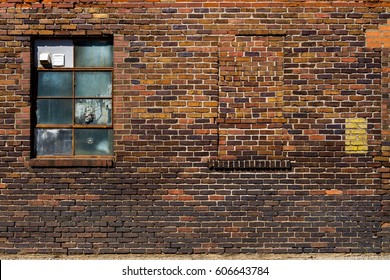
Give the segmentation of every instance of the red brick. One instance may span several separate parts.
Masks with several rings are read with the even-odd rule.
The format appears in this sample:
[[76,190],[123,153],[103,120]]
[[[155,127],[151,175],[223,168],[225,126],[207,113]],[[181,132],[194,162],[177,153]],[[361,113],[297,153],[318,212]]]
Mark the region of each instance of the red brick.
[[[219,253],[300,253],[343,252],[376,253],[390,250],[388,231],[390,148],[389,49],[389,22],[386,18],[387,3],[371,1],[350,2],[254,1],[75,1],[14,1],[1,2],[0,17],[0,179],[2,214],[0,225],[0,253],[88,254],[109,253]],[[115,156],[111,158],[48,159],[32,158],[33,129],[30,125],[34,111],[33,100],[35,72],[31,68],[31,52],[35,36],[114,36],[113,117]],[[345,153],[346,118],[367,120],[367,150],[362,153]]]

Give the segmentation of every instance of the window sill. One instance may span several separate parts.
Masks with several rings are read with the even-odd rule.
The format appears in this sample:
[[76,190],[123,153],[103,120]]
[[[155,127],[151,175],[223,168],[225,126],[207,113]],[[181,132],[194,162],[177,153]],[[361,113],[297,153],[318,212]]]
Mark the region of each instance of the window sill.
[[113,167],[115,162],[115,157],[105,157],[101,158],[35,158],[30,160],[30,167],[46,167],[50,168],[50,167],[54,168],[61,167]]
[[292,168],[290,160],[209,160],[209,168],[212,170],[269,170],[287,170]]

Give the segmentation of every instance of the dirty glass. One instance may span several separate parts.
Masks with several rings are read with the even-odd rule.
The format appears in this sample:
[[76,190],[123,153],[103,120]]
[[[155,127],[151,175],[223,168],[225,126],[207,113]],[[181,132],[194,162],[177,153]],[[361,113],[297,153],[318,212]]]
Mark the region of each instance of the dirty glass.
[[75,75],[75,84],[76,82],[75,91],[75,97],[111,97],[112,91],[112,72],[76,72]]
[[112,155],[112,139],[113,135],[111,129],[75,129],[75,155]]
[[72,129],[35,129],[35,151],[37,156],[53,155],[56,156],[68,155],[72,155]]
[[111,124],[111,113],[112,109],[111,104],[111,99],[77,99],[75,103],[75,124],[82,124],[86,125],[91,124],[98,124],[107,125]]
[[57,72],[51,71],[49,72],[38,72],[38,90],[37,95],[40,97],[59,97],[57,96],[66,97],[72,97],[72,72]]
[[107,40],[91,40],[85,41],[79,40],[81,41],[76,41],[75,46],[75,67],[113,67],[113,49],[112,42]]
[[72,99],[38,99],[37,101],[36,116],[38,124],[72,124]]

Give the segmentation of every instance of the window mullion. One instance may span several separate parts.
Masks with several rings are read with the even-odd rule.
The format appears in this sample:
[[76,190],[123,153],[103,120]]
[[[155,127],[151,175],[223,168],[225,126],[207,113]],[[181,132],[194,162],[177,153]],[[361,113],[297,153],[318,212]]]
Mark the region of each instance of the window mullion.
[[73,71],[72,80],[73,85],[72,86],[72,155],[75,156],[75,131],[74,127],[75,123],[75,85],[75,71]]

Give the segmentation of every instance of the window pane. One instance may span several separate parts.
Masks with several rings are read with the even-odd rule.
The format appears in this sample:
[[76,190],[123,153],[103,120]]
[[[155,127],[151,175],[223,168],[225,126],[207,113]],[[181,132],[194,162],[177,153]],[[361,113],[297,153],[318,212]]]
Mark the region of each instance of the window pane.
[[50,97],[55,96],[72,97],[72,72],[38,72],[38,96],[41,97],[46,96]]
[[75,93],[76,97],[97,97],[104,96],[111,97],[112,89],[112,76],[111,72],[77,72],[75,80],[76,80],[76,84]]
[[112,155],[112,136],[113,134],[111,129],[75,129],[75,155]]
[[75,67],[113,67],[113,47],[111,42],[106,40],[95,40],[83,41],[81,40],[76,42],[75,49]]
[[72,100],[68,99],[37,99],[37,106],[36,115],[38,124],[72,124]]
[[102,124],[106,125],[111,124],[111,111],[112,113],[111,99],[76,99],[75,120],[75,124]]
[[57,155],[55,156],[64,155],[72,155],[72,131],[69,129],[35,129],[35,151],[37,156],[52,155]]

